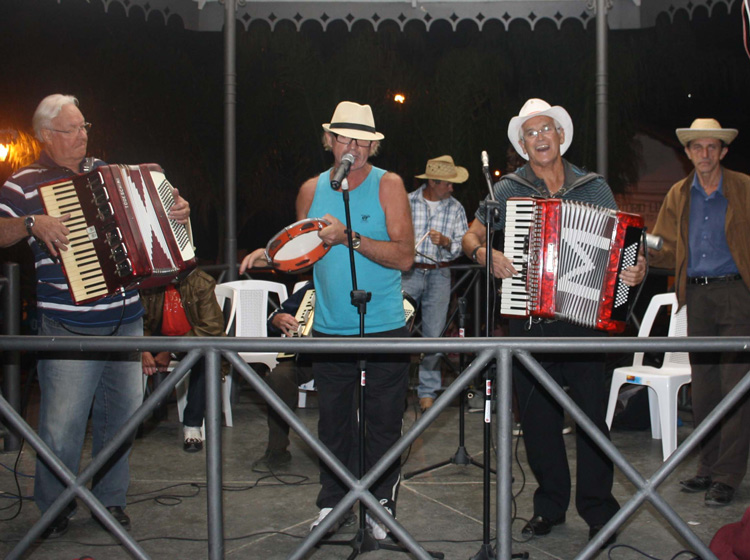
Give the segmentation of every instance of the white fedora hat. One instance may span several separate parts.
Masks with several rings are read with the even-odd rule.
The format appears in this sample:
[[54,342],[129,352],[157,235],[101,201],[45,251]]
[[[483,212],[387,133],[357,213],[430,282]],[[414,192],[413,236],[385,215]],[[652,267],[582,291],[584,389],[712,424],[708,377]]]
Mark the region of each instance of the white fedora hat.
[[738,130],[734,129],[722,128],[717,119],[707,118],[698,118],[693,121],[690,128],[680,128],[676,129],[676,134],[683,146],[687,146],[690,141],[703,138],[712,138],[717,139],[728,145],[735,139],[738,134]]
[[531,118],[539,116],[548,116],[552,118],[560,124],[564,131],[564,140],[560,146],[560,152],[561,156],[565,154],[572,141],[574,132],[572,120],[567,111],[562,106],[551,106],[546,101],[536,98],[532,98],[527,100],[521,109],[518,116],[513,117],[510,122],[508,128],[508,137],[512,145],[522,158],[529,160],[528,154],[525,153],[519,143],[519,132],[524,122]]
[[322,125],[323,129],[334,134],[339,134],[350,138],[375,141],[384,139],[384,135],[376,131],[372,110],[370,106],[347,101],[338,103],[330,122]]

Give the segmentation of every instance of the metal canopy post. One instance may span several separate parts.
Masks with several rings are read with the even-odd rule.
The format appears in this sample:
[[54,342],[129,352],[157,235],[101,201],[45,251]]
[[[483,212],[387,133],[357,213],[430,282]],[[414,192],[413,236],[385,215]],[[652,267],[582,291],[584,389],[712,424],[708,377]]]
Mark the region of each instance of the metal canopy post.
[[236,0],[224,0],[225,12],[224,38],[225,42],[225,178],[225,261],[228,266],[226,281],[232,281],[237,279],[237,230],[236,203],[236,85],[237,81],[236,70]]
[[596,79],[595,88],[596,92],[597,128],[597,172],[607,179],[608,171],[608,70],[607,62],[608,52],[607,19],[607,7],[609,0],[596,0]]

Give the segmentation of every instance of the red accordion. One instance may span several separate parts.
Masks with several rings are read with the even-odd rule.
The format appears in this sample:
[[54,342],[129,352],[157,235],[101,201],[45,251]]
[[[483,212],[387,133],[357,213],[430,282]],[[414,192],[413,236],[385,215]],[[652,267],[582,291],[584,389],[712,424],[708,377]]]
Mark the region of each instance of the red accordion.
[[47,213],[53,217],[71,213],[71,218],[64,223],[70,230],[68,251],[60,251],[61,262],[74,303],[79,304],[96,300],[123,290],[147,288],[166,284],[195,266],[196,260],[189,226],[169,219],[167,214],[174,202],[172,187],[158,164],[108,165],[99,167],[89,173],[45,184],[39,187],[40,197]]
[[621,270],[636,264],[644,230],[644,220],[639,216],[579,202],[557,199],[511,198],[507,201],[504,252],[520,274],[502,281],[501,314],[506,316],[557,319],[604,331],[621,332],[624,328],[637,291],[620,281]]

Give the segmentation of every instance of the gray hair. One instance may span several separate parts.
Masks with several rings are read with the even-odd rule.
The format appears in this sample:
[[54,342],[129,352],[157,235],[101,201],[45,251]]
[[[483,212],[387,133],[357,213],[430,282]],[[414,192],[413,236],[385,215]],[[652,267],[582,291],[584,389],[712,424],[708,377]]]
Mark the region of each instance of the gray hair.
[[51,126],[51,121],[59,115],[64,105],[73,104],[78,107],[79,103],[77,98],[71,95],[57,94],[53,94],[44,98],[39,104],[32,118],[32,124],[35,135],[39,141],[44,142],[41,133],[43,129],[49,129]]

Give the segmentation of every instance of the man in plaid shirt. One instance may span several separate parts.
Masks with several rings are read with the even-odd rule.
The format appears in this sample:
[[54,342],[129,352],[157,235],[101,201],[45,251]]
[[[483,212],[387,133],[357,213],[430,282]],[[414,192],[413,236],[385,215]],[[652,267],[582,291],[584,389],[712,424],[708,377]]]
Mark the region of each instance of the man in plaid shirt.
[[[424,337],[441,337],[445,325],[447,312],[450,300],[451,276],[448,266],[461,255],[461,240],[468,227],[465,211],[461,203],[451,196],[454,184],[464,183],[469,177],[467,169],[455,165],[451,156],[445,155],[428,161],[425,173],[416,177],[428,181],[409,195],[416,243],[416,255],[413,267],[402,275],[402,287],[404,292],[421,304],[422,320],[422,333]],[[420,407],[423,412],[432,406],[441,386],[440,357],[435,354],[427,354],[420,363],[418,393]]]

